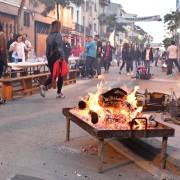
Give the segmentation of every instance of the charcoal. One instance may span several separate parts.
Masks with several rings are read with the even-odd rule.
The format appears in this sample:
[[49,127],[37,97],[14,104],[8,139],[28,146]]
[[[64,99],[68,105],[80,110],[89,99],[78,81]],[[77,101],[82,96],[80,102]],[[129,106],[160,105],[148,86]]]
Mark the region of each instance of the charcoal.
[[79,101],[78,105],[79,109],[81,109],[82,110],[86,108],[86,102],[82,101]]
[[89,112],[91,116],[91,122],[94,124],[98,123],[98,114],[96,112],[92,111]]

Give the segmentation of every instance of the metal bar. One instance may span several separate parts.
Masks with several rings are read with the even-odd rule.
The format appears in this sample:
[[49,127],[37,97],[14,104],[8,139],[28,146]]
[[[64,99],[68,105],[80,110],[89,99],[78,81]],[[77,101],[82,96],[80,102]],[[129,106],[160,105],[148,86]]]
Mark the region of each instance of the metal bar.
[[164,169],[166,168],[167,152],[167,145],[168,137],[163,137],[162,140],[161,157],[161,168]]
[[66,141],[69,141],[70,137],[70,120],[67,116],[66,121]]
[[101,173],[102,173],[103,169],[103,165],[104,153],[104,139],[102,138],[103,139],[99,139],[98,150],[98,172]]

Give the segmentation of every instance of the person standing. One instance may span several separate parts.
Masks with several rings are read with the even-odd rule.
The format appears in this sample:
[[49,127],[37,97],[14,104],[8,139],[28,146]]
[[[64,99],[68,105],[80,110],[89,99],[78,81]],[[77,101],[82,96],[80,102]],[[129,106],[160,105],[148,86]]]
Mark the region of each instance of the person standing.
[[106,72],[110,71],[109,70],[110,64],[112,60],[113,53],[113,49],[112,46],[111,46],[109,41],[108,40],[104,49],[104,54],[103,59],[105,71]]
[[23,36],[23,41],[25,45],[25,60],[26,62],[29,57],[29,52],[31,51],[32,47],[31,42],[26,38],[28,37],[27,34],[24,33]]
[[174,63],[178,69],[179,73],[180,71],[180,66],[177,59],[178,59],[178,49],[176,45],[175,46],[175,41],[171,41],[171,44],[167,49],[168,61],[167,59],[168,68],[167,75],[171,75],[172,74],[173,64]]
[[86,46],[85,44],[86,52],[86,73],[87,77],[92,78],[94,75],[94,67],[96,59],[96,43],[93,39],[92,36],[88,36]]
[[67,63],[68,63],[68,59],[71,54],[71,46],[68,40],[68,37],[66,36],[64,36],[63,45],[64,57]]
[[145,67],[147,70],[148,74],[150,74],[150,63],[153,62],[153,56],[152,47],[151,49],[149,44],[147,44],[146,47],[142,53],[142,58],[144,62]]
[[138,46],[135,51],[135,57],[136,69],[141,63],[141,52]]
[[12,52],[12,58],[13,62],[25,62],[25,50],[29,51],[28,50],[28,49],[25,45],[23,41],[23,38],[21,34],[18,34],[16,37],[14,42],[10,45],[9,52]]
[[5,66],[7,66],[7,55],[6,48],[7,48],[5,36],[2,25],[0,22],[0,78],[2,77],[3,71]]
[[154,55],[155,65],[157,68],[159,57],[160,59],[160,55],[159,48],[156,48],[155,51]]
[[115,56],[116,56],[117,64],[118,68],[120,65],[120,61],[122,57],[121,56],[121,46],[118,46],[116,50]]
[[[43,86],[42,84],[40,87],[40,93],[42,97],[45,97],[45,92],[48,88],[48,86],[52,83],[53,75],[53,69],[54,65],[57,60],[60,61],[63,57],[64,59],[63,44],[62,37],[60,32],[61,28],[61,24],[60,21],[56,20],[57,21],[53,21],[51,24],[50,32],[46,40],[46,55],[48,63],[48,66],[51,74],[45,82]],[[63,79],[59,74],[57,82],[57,98],[61,98],[65,97],[61,92],[63,84]]]
[[101,75],[101,70],[102,62],[101,58],[102,50],[102,42],[100,40],[99,35],[95,35],[95,39],[97,46],[96,53],[97,51],[96,56],[96,64],[97,72],[97,76],[100,75]]
[[10,46],[15,40],[14,34],[12,31],[9,36],[9,39],[7,43],[8,57],[9,62],[13,62],[12,53],[12,52],[13,51],[9,52]]

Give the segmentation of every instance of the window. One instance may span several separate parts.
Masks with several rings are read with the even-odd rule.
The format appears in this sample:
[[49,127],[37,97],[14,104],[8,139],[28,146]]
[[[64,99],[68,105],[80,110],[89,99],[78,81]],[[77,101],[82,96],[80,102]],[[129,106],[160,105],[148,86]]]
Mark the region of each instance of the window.
[[77,23],[79,23],[79,11],[77,9]]
[[30,14],[28,12],[24,12],[24,26],[29,27],[30,25]]

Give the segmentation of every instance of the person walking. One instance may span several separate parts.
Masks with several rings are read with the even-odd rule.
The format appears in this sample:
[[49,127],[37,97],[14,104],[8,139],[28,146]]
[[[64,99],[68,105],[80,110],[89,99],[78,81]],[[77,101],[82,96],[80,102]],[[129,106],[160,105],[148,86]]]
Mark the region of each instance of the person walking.
[[135,57],[135,51],[133,46],[131,44],[131,46],[129,50],[129,59],[127,61],[127,73],[131,74],[132,76],[133,74],[133,65]]
[[119,74],[121,74],[121,72],[125,65],[126,65],[126,70],[128,76],[129,74],[129,66],[128,61],[130,61],[130,49],[128,48],[130,48],[128,43],[124,43],[123,45],[122,54],[122,64],[120,68]]
[[168,66],[167,75],[171,75],[172,74],[173,64],[175,64],[178,69],[179,73],[180,71],[180,66],[177,59],[178,59],[178,49],[176,45],[175,46],[175,41],[171,41],[171,45],[167,48],[167,53],[168,57],[167,64]]
[[0,77],[1,79],[4,69],[4,67],[7,66],[7,53],[6,48],[7,48],[5,36],[2,25],[0,22]]
[[96,52],[96,62],[97,76],[100,75],[101,75],[101,71],[102,61],[101,57],[102,51],[102,42],[100,40],[99,35],[95,35],[95,39],[97,47]]
[[145,67],[147,70],[148,74],[150,74],[150,63],[153,62],[153,56],[152,47],[151,49],[149,44],[147,44],[146,47],[142,53],[142,58],[144,62]]
[[[61,27],[61,23],[57,20],[55,21],[53,21],[51,25],[50,32],[46,40],[46,53],[48,64],[49,69],[51,74],[50,75],[43,85],[40,86],[40,93],[42,97],[45,97],[45,92],[48,88],[48,87],[52,82],[53,77],[53,73],[54,63],[55,65],[56,61],[60,61],[63,59],[64,55],[63,48],[63,44],[62,37],[60,31]],[[56,98],[61,98],[66,97],[61,93],[63,82],[63,78],[62,78],[59,73],[57,83],[57,94]]]
[[86,76],[89,78],[93,78],[95,73],[94,72],[94,67],[96,59],[96,43],[93,39],[92,36],[88,36],[87,39],[86,46],[85,44],[86,52]]
[[112,60],[113,53],[113,49],[111,45],[110,46],[110,41],[107,41],[104,51],[103,62],[105,70],[105,72],[108,72],[109,70],[110,64]]
[[68,59],[71,54],[71,46],[68,40],[68,36],[64,36],[63,45],[64,57],[67,63],[68,63]]

